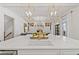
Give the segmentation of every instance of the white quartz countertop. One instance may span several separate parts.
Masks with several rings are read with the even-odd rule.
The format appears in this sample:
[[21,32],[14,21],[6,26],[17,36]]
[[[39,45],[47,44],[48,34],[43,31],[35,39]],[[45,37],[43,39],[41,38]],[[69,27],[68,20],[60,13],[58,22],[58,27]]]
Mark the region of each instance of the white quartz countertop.
[[51,35],[50,34],[48,39],[38,40],[34,39],[36,40],[32,39],[30,39],[31,35],[28,35],[24,36],[20,36],[4,41],[0,42],[0,50],[14,50],[27,49],[79,49],[79,40],[69,38],[65,37],[57,36]]

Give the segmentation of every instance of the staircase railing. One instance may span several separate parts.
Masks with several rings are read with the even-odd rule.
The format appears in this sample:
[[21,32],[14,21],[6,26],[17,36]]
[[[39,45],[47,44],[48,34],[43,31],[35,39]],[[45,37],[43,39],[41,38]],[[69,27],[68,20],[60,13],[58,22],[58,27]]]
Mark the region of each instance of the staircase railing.
[[5,36],[3,37],[6,38],[13,33],[11,32],[9,33]]

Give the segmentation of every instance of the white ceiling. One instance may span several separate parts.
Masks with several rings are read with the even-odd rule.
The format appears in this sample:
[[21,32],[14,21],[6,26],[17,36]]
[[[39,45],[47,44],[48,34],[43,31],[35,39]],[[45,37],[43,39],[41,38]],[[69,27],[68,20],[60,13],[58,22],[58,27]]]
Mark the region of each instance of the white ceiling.
[[70,4],[69,3],[67,4],[62,3],[64,4],[59,3],[57,4],[58,3],[54,4],[44,4],[46,3],[42,4],[44,3],[40,4],[42,3],[29,4],[22,4],[18,3],[16,4],[0,4],[0,6],[2,6],[8,8],[13,11],[15,12],[20,16],[24,18],[26,18],[26,14],[25,13],[27,10],[27,6],[30,5],[31,7],[32,12],[33,16],[46,16],[47,17],[49,13],[48,10],[49,7],[51,6],[55,6],[55,10],[57,11],[57,16],[59,16],[70,9],[75,7],[79,5],[79,4]]

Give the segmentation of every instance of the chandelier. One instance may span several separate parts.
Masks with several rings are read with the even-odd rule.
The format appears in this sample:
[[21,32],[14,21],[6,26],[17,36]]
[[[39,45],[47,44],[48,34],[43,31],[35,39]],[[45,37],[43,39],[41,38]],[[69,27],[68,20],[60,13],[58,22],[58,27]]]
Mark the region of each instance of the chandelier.
[[32,15],[31,8],[29,4],[27,7],[27,11],[26,9],[25,13],[27,17],[31,17]]
[[30,10],[25,12],[27,17],[31,17],[32,16],[32,12]]
[[55,16],[57,13],[55,6],[49,6],[48,10],[49,12],[49,16],[52,17],[50,16]]

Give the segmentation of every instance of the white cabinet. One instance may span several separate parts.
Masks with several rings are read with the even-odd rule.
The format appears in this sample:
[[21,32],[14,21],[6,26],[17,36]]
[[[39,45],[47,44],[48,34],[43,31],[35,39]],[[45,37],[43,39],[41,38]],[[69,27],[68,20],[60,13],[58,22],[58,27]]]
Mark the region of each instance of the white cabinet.
[[58,55],[59,54],[59,50],[53,50],[49,49],[51,50],[43,49],[30,49],[28,50],[18,50],[18,54],[21,55],[30,55],[28,54],[33,55],[33,54],[36,55],[49,55],[47,54],[54,55]]
[[61,53],[59,54],[64,55],[79,55],[79,50],[69,49],[71,50],[61,50]]
[[79,54],[79,50],[69,49],[60,49],[62,50],[58,49],[27,49],[25,50],[18,50],[18,54],[21,55],[78,55]]

